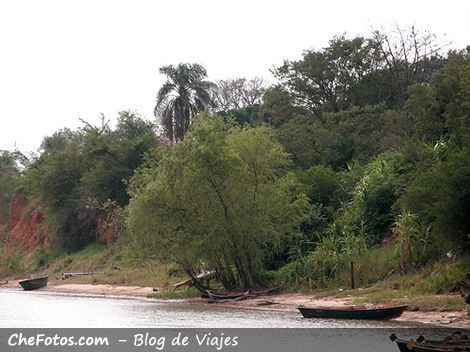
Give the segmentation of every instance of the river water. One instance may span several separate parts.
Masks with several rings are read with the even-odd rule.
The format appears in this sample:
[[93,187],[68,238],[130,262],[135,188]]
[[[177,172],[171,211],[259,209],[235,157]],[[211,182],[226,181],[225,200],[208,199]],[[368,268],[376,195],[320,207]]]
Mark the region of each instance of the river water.
[[[297,312],[264,311],[218,307],[208,304],[193,304],[182,301],[162,301],[143,299],[91,297],[55,294],[48,292],[33,291],[28,292],[12,289],[0,289],[0,352],[31,352],[31,347],[12,347],[6,342],[20,333],[29,338],[42,334],[46,336],[96,336],[109,338],[111,344],[106,347],[89,347],[85,350],[67,346],[54,349],[46,345],[37,347],[36,352],[85,352],[145,352],[158,350],[152,342],[153,337],[158,341],[165,336],[168,346],[161,350],[172,352],[205,352],[209,351],[218,352],[342,352],[346,351],[375,352],[397,352],[397,347],[388,337],[394,332],[400,337],[415,338],[420,335],[434,336],[434,331],[422,331],[423,326],[395,320],[389,321],[366,321],[305,319]],[[196,339],[206,333],[217,341],[228,338],[238,338],[238,347],[220,347],[218,342],[214,345],[198,345]],[[168,343],[181,334],[188,337],[190,342],[189,348],[175,347]],[[143,340],[145,335],[145,345],[140,344]]]
[[27,292],[10,289],[0,290],[0,328],[26,328],[30,327],[49,328],[130,328],[155,328],[160,327],[183,328],[303,328],[382,327],[398,328],[412,326],[410,323],[395,321],[377,322],[311,319],[303,319],[299,312],[284,312],[221,308],[209,305],[193,304],[182,301],[164,301],[115,298],[89,297],[65,295],[60,295],[38,292]]

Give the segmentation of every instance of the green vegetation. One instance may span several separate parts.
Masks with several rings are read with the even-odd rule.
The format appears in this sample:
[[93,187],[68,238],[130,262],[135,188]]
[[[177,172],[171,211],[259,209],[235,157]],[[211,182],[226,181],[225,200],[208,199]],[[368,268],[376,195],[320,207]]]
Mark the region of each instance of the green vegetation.
[[188,289],[170,289],[158,292],[158,291],[150,295],[149,294],[149,298],[162,299],[176,299],[181,298],[196,297],[201,295],[200,291],[196,289],[190,288]]
[[[161,71],[168,79],[157,94],[155,113],[164,135],[157,137],[155,126],[131,112],[120,112],[116,129],[111,129],[103,116],[101,126],[85,125],[77,130],[63,129],[44,139],[40,155],[29,160],[17,152],[2,151],[0,155],[0,240],[7,238],[8,203],[15,192],[40,205],[51,234],[51,248],[39,248],[28,262],[20,257],[13,244],[1,247],[0,276],[28,270],[104,270],[105,274],[94,278],[100,282],[146,284],[152,281],[163,287],[188,275],[198,290],[209,288],[207,282],[196,277],[203,270],[214,271],[217,283],[211,285],[235,290],[279,283],[290,289],[321,289],[329,293],[358,295],[357,300],[381,301],[414,297],[421,307],[425,299],[445,307],[458,307],[457,299],[431,296],[455,291],[455,284],[470,273],[470,48],[445,52],[430,33],[395,28],[397,36],[377,31],[366,37],[335,36],[323,49],[306,51],[298,61],[287,60],[273,71],[278,83],[267,88],[262,80],[242,78],[209,83],[205,69],[196,63],[162,67]],[[97,245],[98,237],[107,229],[121,239],[112,245]],[[356,286],[364,289],[360,292],[348,290],[338,292],[338,288],[350,287],[350,264],[354,262]],[[156,294],[159,298],[180,296],[179,290]],[[117,265],[127,267],[123,272],[113,269]],[[154,269],[146,271],[144,262]]]
[[[150,167],[141,169],[134,177],[130,185],[133,198],[129,206],[129,227],[134,252],[180,264],[186,273],[193,278],[203,269],[216,270],[220,279],[226,288],[242,286],[246,288],[261,284],[259,276],[267,255],[280,250],[281,243],[291,238],[304,218],[307,202],[304,196],[294,191],[295,183],[288,173],[289,158],[279,144],[275,142],[271,131],[265,127],[245,128],[225,123],[222,118],[200,115],[193,123],[185,139],[173,147],[163,150],[150,161]],[[202,284],[194,280],[199,287],[203,289]]]
[[8,220],[8,211],[11,198],[17,186],[22,168],[26,167],[28,163],[28,159],[18,151],[10,151],[0,150],[0,183],[1,187],[0,198],[0,240],[5,239],[5,235],[6,229],[5,224]]
[[169,78],[158,91],[156,105],[154,110],[155,116],[159,117],[160,124],[164,129],[166,136],[172,141],[178,141],[182,139],[187,131],[193,117],[198,113],[206,109],[211,103],[210,90],[212,83],[203,80],[207,77],[206,71],[200,64],[180,64],[175,67],[171,65],[160,68],[160,72]]
[[98,239],[97,225],[100,212],[106,211],[116,213],[129,202],[126,184],[137,167],[142,163],[144,154],[157,144],[152,125],[133,113],[123,112],[119,114],[116,130],[111,130],[103,116],[101,126],[93,126],[85,122],[85,126],[77,131],[63,130],[45,139],[42,146],[43,152],[22,177],[19,191],[25,194],[31,199],[38,199],[43,206],[48,225],[52,232],[52,240],[57,247],[70,251],[79,249],[90,243],[94,242]]

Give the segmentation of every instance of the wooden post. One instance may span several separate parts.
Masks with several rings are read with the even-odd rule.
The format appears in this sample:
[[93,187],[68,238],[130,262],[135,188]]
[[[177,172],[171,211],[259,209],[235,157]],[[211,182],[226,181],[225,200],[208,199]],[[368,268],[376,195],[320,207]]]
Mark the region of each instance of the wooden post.
[[355,285],[354,272],[354,263],[355,262],[351,261],[351,288],[354,289],[355,289]]

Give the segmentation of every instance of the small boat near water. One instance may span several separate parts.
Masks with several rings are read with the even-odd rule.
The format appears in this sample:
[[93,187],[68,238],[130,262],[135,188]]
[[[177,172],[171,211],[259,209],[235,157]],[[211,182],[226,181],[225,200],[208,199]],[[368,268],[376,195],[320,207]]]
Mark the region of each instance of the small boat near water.
[[42,277],[37,277],[35,278],[22,280],[18,282],[24,290],[32,290],[40,288],[46,286],[48,281],[48,276],[40,276]]
[[428,340],[421,336],[414,340],[407,340],[399,339],[394,333],[390,337],[391,341],[396,343],[398,348],[400,352],[457,352],[470,351],[470,339],[468,339],[468,336],[450,336],[444,339],[440,340]]
[[350,307],[307,307],[299,306],[298,308],[304,318],[320,318],[343,319],[379,320],[386,320],[399,317],[407,309],[408,305],[399,305],[401,306],[381,307],[372,307],[374,308],[352,306]]

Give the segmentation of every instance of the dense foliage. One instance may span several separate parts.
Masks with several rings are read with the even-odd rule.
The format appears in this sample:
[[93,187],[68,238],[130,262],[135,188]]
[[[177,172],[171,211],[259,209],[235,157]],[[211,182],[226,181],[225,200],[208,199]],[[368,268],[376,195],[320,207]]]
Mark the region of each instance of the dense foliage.
[[131,185],[133,198],[129,207],[129,228],[134,240],[135,251],[179,263],[193,279],[201,269],[216,270],[218,277],[226,288],[241,286],[246,288],[261,283],[259,275],[268,254],[279,250],[283,241],[293,236],[304,218],[307,202],[304,196],[295,191],[294,179],[287,174],[289,158],[280,145],[274,141],[271,130],[264,128],[243,128],[225,123],[218,117],[198,116],[184,140],[172,148],[165,148],[150,161],[150,166],[142,169],[135,175]]
[[29,160],[22,154],[18,151],[11,152],[4,150],[0,150],[0,226],[8,221],[8,213],[10,200],[17,186],[22,169],[27,166]]
[[126,209],[129,252],[140,258],[151,257],[179,265],[202,291],[207,285],[195,277],[202,270],[214,270],[220,283],[227,288],[263,285],[267,270],[276,270],[278,280],[293,287],[320,286],[345,279],[351,261],[356,262],[358,271],[374,262],[374,274],[360,276],[358,284],[376,281],[395,273],[405,273],[447,257],[456,258],[470,249],[470,48],[445,52],[435,36],[426,32],[396,28],[390,33],[375,31],[368,37],[335,36],[324,49],[305,51],[299,60],[287,60],[273,71],[278,82],[268,88],[262,80],[239,78],[208,83],[206,70],[198,64],[182,64],[160,68],[167,80],[158,92],[155,112],[164,135],[157,138],[152,124],[131,113],[120,113],[116,129],[111,129],[103,118],[101,126],[87,125],[75,131],[64,129],[44,139],[40,155],[29,164],[16,153],[3,151],[0,156],[0,221],[5,222],[8,202],[15,190],[41,203],[57,247],[75,250],[96,239],[98,215],[105,209]]
[[95,126],[85,123],[84,127],[76,131],[62,130],[43,140],[43,154],[32,164],[23,177],[21,190],[32,199],[38,199],[44,207],[46,218],[53,233],[53,240],[59,246],[69,250],[76,250],[97,239],[97,224],[100,207],[107,202],[112,202],[117,207],[124,207],[129,201],[126,182],[132,175],[134,170],[142,163],[144,153],[157,144],[152,124],[146,122],[133,113],[121,112],[116,129],[112,131],[103,117],[101,126]]
[[154,112],[169,139],[173,141],[181,140],[184,136],[188,129],[192,119],[197,113],[203,111],[211,104],[210,89],[213,85],[212,83],[204,80],[207,76],[206,70],[200,64],[180,64],[176,66],[169,65],[160,68],[160,72],[167,76],[167,80],[158,92]]

